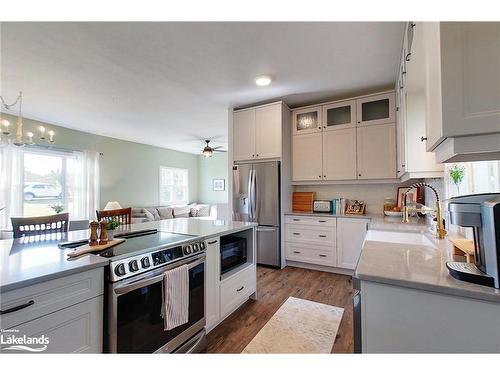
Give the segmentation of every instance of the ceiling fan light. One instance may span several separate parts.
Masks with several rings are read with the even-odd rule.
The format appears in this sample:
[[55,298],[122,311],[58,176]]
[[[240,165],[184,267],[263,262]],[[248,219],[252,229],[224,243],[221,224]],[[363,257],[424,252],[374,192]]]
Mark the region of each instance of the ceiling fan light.
[[208,158],[212,156],[213,154],[213,150],[209,148],[205,147],[202,153],[205,158]]

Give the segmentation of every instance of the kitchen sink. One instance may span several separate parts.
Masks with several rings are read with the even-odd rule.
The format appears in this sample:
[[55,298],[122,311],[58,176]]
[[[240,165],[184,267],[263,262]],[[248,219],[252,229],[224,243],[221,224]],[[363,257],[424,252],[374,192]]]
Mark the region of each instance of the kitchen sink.
[[422,233],[410,232],[381,231],[373,230],[369,230],[365,238],[366,241],[384,242],[415,245],[418,245],[436,248],[432,241]]

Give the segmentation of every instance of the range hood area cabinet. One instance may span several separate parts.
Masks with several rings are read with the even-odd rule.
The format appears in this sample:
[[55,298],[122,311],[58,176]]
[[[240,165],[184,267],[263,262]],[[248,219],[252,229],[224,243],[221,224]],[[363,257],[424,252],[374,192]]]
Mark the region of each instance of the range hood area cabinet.
[[395,96],[393,91],[345,100],[292,110],[292,178],[294,182],[367,180],[374,179],[396,179],[396,144],[395,119]]
[[423,22],[416,24],[415,35],[421,33],[425,54],[422,64],[425,72],[426,120],[426,151],[434,151],[439,162],[473,161],[482,160],[500,159],[500,22]]
[[398,79],[396,83],[396,118],[397,140],[397,177],[404,181],[413,178],[438,178],[443,176],[444,166],[436,161],[436,153],[427,151],[425,142],[426,128],[425,70],[423,70],[425,55],[421,30],[416,24],[411,22],[407,24],[402,47]]
[[269,104],[240,110],[233,111],[233,160],[236,162],[253,160],[281,158],[282,154],[282,135],[283,123],[288,117],[285,111],[289,111],[288,107],[282,102],[277,102]]

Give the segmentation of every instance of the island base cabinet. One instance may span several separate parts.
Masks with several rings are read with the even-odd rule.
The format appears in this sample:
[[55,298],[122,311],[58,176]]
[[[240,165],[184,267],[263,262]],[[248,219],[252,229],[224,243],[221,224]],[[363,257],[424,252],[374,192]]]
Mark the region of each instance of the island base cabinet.
[[224,319],[235,310],[256,291],[256,269],[255,265],[252,265],[225,280],[221,280],[220,289],[221,319]]
[[207,239],[205,279],[206,291],[205,305],[206,327],[207,332],[213,329],[219,322],[220,317],[219,294],[220,290],[219,286],[220,280],[220,238],[217,237]]
[[[14,327],[9,329],[16,338],[25,335],[32,338],[44,335],[48,338],[48,343],[43,353],[102,353],[102,325],[103,297],[99,296],[63,309]],[[13,353],[17,352],[28,353],[30,351],[20,350],[11,350],[7,349],[9,345],[2,345],[2,353]],[[45,345],[28,345],[34,348],[43,348]]]
[[361,345],[363,353],[500,353],[500,304],[469,298],[361,280],[360,286],[361,292]]

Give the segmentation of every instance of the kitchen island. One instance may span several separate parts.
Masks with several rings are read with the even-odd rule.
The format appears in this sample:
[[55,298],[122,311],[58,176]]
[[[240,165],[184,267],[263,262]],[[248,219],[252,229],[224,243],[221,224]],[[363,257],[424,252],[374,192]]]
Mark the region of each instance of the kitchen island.
[[422,224],[420,232],[417,226],[405,231],[405,224],[379,222],[367,232],[355,273],[354,285],[361,293],[355,297],[355,329],[356,351],[366,353],[440,353],[469,352],[496,353],[500,352],[500,290],[457,280],[451,277],[446,267],[446,262],[453,260],[452,243],[447,239],[435,239]]
[[[48,345],[47,352],[103,352],[104,303],[105,286],[108,282],[109,264],[114,258],[106,258],[93,253],[69,260],[67,254],[73,250],[59,247],[59,243],[87,239],[90,232],[86,230],[67,233],[0,241],[0,252],[1,329],[16,330],[27,335],[40,335],[45,332],[52,337],[52,342]],[[256,288],[255,243],[254,223],[192,218],[179,218],[146,223],[128,225],[120,228],[121,233],[155,229],[161,232],[170,232],[190,236],[189,241],[206,242],[206,273],[205,296],[207,329],[213,328],[250,297],[255,297]],[[246,238],[248,246],[248,257],[246,263],[222,277],[220,271],[220,237],[231,235]],[[240,283],[244,284],[244,293],[235,293],[232,289],[239,289]],[[141,251],[154,249],[138,249],[138,255]]]

